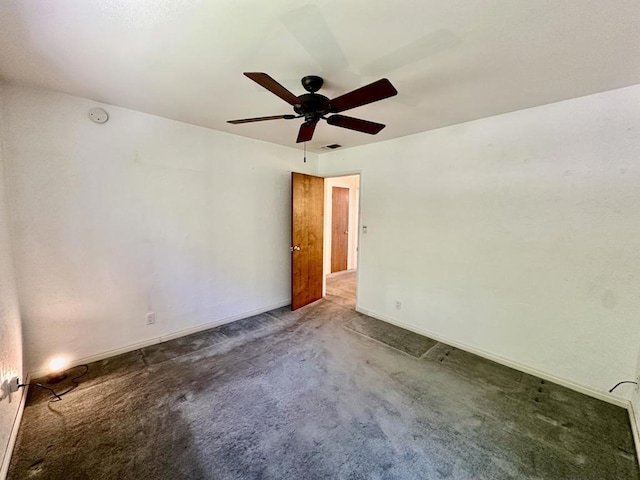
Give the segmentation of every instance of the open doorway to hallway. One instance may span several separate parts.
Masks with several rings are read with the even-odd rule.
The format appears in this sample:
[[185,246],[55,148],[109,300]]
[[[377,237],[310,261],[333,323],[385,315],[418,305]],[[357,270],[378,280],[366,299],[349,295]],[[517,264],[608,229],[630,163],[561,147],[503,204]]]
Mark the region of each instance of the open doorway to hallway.
[[358,241],[360,175],[350,175],[346,176],[325,178],[325,199],[324,254],[323,267],[325,279],[325,298],[353,309],[356,307],[357,282]]

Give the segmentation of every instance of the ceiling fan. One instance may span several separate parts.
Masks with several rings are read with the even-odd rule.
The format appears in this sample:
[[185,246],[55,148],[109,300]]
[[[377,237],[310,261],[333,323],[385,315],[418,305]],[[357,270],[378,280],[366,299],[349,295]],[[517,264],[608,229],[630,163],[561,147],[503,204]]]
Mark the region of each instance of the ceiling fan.
[[341,112],[397,95],[397,91],[388,79],[384,78],[330,100],[323,95],[316,93],[323,86],[323,80],[320,76],[311,75],[303,77],[301,81],[303,87],[308,93],[296,96],[267,74],[259,72],[245,72],[244,75],[287,102],[292,105],[296,115],[290,114],[251,118],[227,121],[232,124],[239,124],[280,119],[292,119],[304,117],[305,121],[301,124],[296,143],[311,141],[316,126],[320,119],[326,120],[328,124],[374,135],[383,129],[386,125],[338,114]]

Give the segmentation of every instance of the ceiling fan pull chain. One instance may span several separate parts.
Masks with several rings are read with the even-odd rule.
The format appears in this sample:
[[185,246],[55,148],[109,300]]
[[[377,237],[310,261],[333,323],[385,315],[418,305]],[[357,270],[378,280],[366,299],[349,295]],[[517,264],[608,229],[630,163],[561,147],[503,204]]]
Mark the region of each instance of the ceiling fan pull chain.
[[304,142],[304,163],[306,163],[306,143],[308,142]]

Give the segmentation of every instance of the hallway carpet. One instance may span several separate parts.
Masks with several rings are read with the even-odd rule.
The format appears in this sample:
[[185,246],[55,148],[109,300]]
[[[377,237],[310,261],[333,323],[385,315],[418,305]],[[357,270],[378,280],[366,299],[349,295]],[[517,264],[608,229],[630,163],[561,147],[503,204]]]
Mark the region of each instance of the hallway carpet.
[[[324,299],[293,313],[285,308],[92,364],[88,375],[82,378],[80,386],[57,402],[48,403],[48,392],[31,387],[8,479],[89,480],[282,479],[639,479],[627,411],[433,341],[413,337],[419,357],[387,344],[415,334],[378,324],[337,302]],[[375,331],[375,341],[365,335]]]
[[338,304],[355,310],[356,300],[356,280],[357,270],[347,270],[334,273],[328,275],[326,281],[326,299]]

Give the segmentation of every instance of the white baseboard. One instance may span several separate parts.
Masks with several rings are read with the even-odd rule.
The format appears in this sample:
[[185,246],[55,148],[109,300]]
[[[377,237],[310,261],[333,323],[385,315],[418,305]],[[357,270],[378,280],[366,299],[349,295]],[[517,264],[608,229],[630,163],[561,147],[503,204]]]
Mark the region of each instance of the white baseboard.
[[[231,316],[171,333],[139,342],[114,349],[102,352],[72,361],[70,367],[90,363],[133,351],[146,347],[203,331],[238,320],[261,314],[275,309],[290,305],[291,301],[284,301],[254,310]],[[38,370],[31,373],[31,378],[39,378],[48,374],[47,370]]]
[[629,401],[628,408],[629,416],[636,452],[637,459],[640,466],[640,434],[639,430],[640,424],[640,418],[636,417],[636,412],[632,401]]
[[359,306],[355,306],[357,311],[369,316],[414,332],[419,334],[479,356],[514,369],[563,386],[570,389],[589,396],[626,409],[629,409],[629,401],[625,399],[584,386],[571,381],[537,369],[502,357],[465,344],[460,342],[437,334],[367,310]]
[[24,410],[29,386],[30,377],[28,374],[25,382],[26,386],[18,390],[23,395],[20,399],[20,404],[16,413],[16,416],[13,423],[7,447],[4,454],[0,468],[0,480],[6,480],[13,451],[16,441]]

